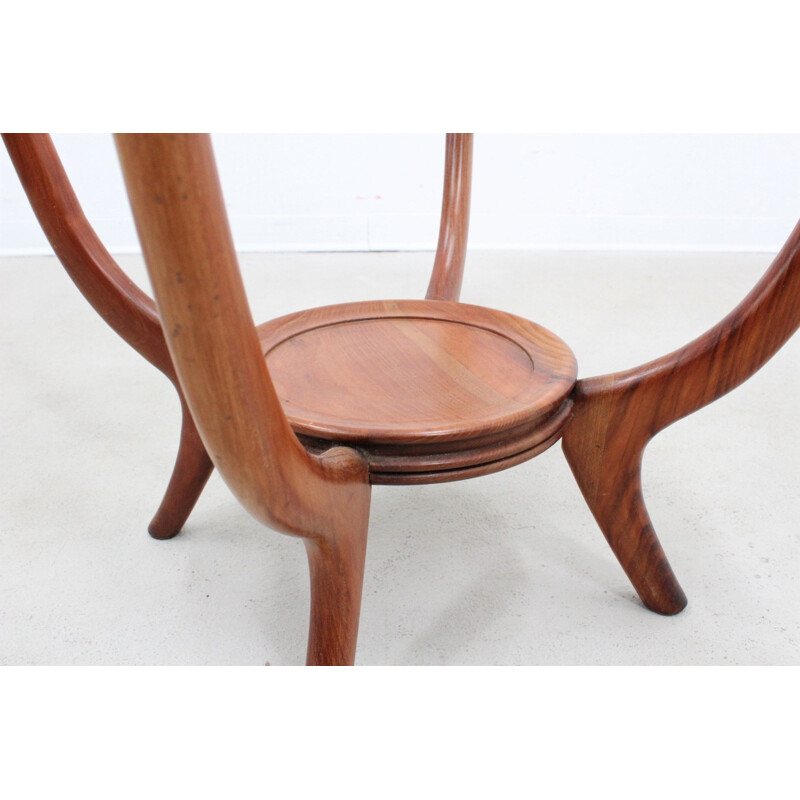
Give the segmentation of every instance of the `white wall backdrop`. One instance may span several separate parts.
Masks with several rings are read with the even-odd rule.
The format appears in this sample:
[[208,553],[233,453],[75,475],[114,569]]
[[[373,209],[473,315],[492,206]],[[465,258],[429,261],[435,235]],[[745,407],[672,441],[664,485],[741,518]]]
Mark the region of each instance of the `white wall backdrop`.
[[[780,246],[800,215],[800,135],[732,135],[522,135],[484,134],[476,136],[470,245],[475,249],[509,248],[775,251]],[[237,246],[242,250],[353,250],[432,249],[436,244],[442,180],[444,136],[383,134],[289,135],[217,134],[214,141]],[[56,135],[54,139],[88,217],[112,253],[139,250],[110,136],[93,134]],[[0,148],[0,255],[51,252],[28,205],[4,148]]]

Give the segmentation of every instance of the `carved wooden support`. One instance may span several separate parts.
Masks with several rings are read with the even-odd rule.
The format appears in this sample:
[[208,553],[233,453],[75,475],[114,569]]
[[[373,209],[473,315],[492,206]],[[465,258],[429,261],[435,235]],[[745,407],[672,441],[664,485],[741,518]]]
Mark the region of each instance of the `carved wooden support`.
[[308,664],[352,664],[355,650],[371,489],[366,460],[355,450],[337,446],[319,456],[310,455],[299,442],[287,421],[264,360],[239,271],[209,137],[191,134],[117,134],[117,147],[133,212],[170,352],[186,400],[209,455],[237,499],[259,521],[276,530],[306,539],[313,591]]
[[180,387],[176,385],[181,400],[182,418],[181,432],[177,457],[171,478],[162,501],[148,528],[150,535],[157,539],[168,539],[173,537],[181,530],[214,469],[214,465],[207,453],[182,394]]
[[[420,426],[418,405],[409,394],[415,421],[406,442],[395,429],[387,440],[365,433],[364,417],[356,415],[352,447],[323,448],[340,440],[332,430],[323,447],[308,452],[291,425],[309,437],[321,436],[319,420],[303,423],[307,409],[297,399],[310,389],[305,373],[283,388],[280,401],[269,370],[285,381],[293,375],[269,337],[277,329],[314,317],[316,323],[294,332],[300,334],[336,326],[319,326],[325,314],[360,314],[359,321],[381,317],[374,309],[362,320],[365,303],[289,316],[262,327],[260,342],[242,285],[209,137],[191,134],[119,135],[116,142],[146,264],[158,301],[157,307],[113,261],[84,217],[48,136],[22,133],[3,136],[32,205],[60,261],[102,318],[174,383],[181,398],[183,425],[173,478],[149,531],[156,538],[168,538],[180,530],[215,464],[239,501],[264,525],[305,540],[312,594],[307,660],[309,664],[353,664],[360,608],[370,503],[370,457],[376,469],[371,477],[429,482],[437,476],[419,468],[436,466],[447,480],[507,467],[553,444],[563,430],[562,448],[585,498],[625,571],[648,609],[674,615],[687,604],[651,524],[641,493],[641,456],[649,440],[666,426],[718,398],[755,373],[800,326],[800,222],[758,285],[727,318],[686,347],[635,369],[585,380],[572,387],[576,366],[568,348],[552,345],[529,353],[525,346],[506,354],[504,381],[512,381],[517,369],[534,396],[525,397],[519,386],[506,393],[482,384],[483,368],[453,354],[476,351],[474,327],[484,336],[500,314],[455,303],[423,303],[425,312],[399,301],[388,311],[415,321],[411,327],[392,323],[389,346],[375,348],[394,355],[393,368],[406,339],[430,355],[433,340],[415,327],[448,313],[448,336],[436,338],[445,356],[433,362],[445,368],[436,385],[457,386],[462,380],[475,396],[459,404],[453,420]],[[426,299],[458,301],[467,241],[472,160],[472,134],[448,134],[439,244]],[[326,371],[356,386],[358,361],[330,370],[335,358],[352,351],[327,329]],[[561,359],[552,377],[566,383],[550,401],[536,388],[534,373],[547,365],[548,354]],[[483,349],[499,357],[514,341],[510,331],[532,323],[507,321]],[[464,410],[488,396],[488,411],[475,414],[478,429],[465,428]],[[503,427],[491,416],[512,399],[520,417],[509,417]],[[373,406],[380,394],[375,388],[376,367],[363,384]],[[432,447],[423,434],[445,432],[445,448]],[[374,324],[371,343],[380,343],[387,328]],[[404,420],[408,415],[396,409],[378,419]],[[414,375],[409,354],[404,375]],[[452,401],[455,391],[438,392]]]
[[687,600],[673,573],[652,526],[642,496],[640,471],[643,450],[651,438],[670,424],[717,399],[750,377],[782,346],[800,325],[800,222],[763,277],[741,304],[716,326],[680,350],[629,371],[579,381],[574,391],[574,412],[562,439],[563,450],[584,496],[614,552],[647,608],[663,614],[675,614],[684,608]]
[[[4,142],[36,216],[57,256],[77,287],[102,318],[130,345],[168,377],[177,390],[184,411],[185,404],[167,348],[154,302],[127,275],[112,258],[85,217],[49,135],[45,134],[3,134]],[[190,414],[184,413],[179,450],[171,479],[161,504],[149,527],[151,535],[160,539],[170,538],[178,533],[192,510],[213,468],[202,445]]]
[[[3,134],[5,144],[34,211],[53,249],[75,284],[103,319],[127,342],[168,377],[178,392],[183,412],[181,439],[173,473],[161,504],[148,529],[154,538],[165,539],[175,536],[186,521],[213,469],[185,402],[166,345],[154,302],[122,270],[107,251],[84,215],[49,135],[45,134]],[[469,215],[472,148],[472,134],[447,134],[445,178],[439,239],[427,299],[458,299],[465,260]]]
[[443,197],[438,243],[433,270],[426,296],[430,300],[450,300],[455,301],[459,299],[466,255],[470,207],[473,137],[471,133],[447,133]]

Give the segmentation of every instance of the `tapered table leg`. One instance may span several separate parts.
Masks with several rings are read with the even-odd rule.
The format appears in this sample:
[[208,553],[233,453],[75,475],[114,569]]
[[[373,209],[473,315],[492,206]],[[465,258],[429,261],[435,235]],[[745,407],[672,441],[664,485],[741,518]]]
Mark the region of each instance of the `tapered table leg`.
[[170,538],[178,533],[195,504],[213,468],[186,405],[167,347],[154,302],[123,271],[105,248],[84,214],[49,135],[48,134],[3,134],[4,142],[36,216],[54,251],[72,280],[100,316],[132,347],[167,376],[176,387],[183,409],[183,421],[179,451],[173,474],[161,504],[149,527],[152,537],[160,539]]
[[727,393],[755,373],[786,341],[800,325],[800,222],[765,275],[739,306],[711,330],[678,351],[626,372],[579,381],[574,391],[574,412],[562,439],[562,447],[581,490],[612,549],[646,606],[659,613],[675,614],[685,606],[687,600],[672,571],[650,521],[642,496],[640,471],[643,450],[652,437],[667,426]]
[[150,535],[157,539],[167,539],[172,538],[179,533],[196,503],[214,468],[213,464],[206,451],[186,404],[182,400],[182,426],[178,453],[171,478],[162,501],[148,528]]

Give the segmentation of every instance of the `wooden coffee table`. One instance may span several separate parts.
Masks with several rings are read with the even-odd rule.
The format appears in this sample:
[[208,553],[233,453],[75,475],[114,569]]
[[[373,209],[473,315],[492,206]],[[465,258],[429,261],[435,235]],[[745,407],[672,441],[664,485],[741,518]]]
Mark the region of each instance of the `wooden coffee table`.
[[678,351],[625,372],[579,379],[575,359],[567,344],[539,325],[504,312],[458,303],[468,232],[472,134],[448,134],[441,227],[431,280],[425,300],[384,300],[311,309],[254,327],[239,274],[208,138],[194,135],[124,135],[116,139],[145,257],[160,309],[117,266],[86,220],[48,135],[6,134],[5,143],[38,218],[58,257],[82,292],[111,327],[174,383],[183,409],[181,442],[173,475],[149,530],[156,539],[178,534],[215,465],[244,506],[267,525],[305,539],[311,571],[312,611],[307,662],[317,664],[354,662],[371,485],[427,483],[460,480],[501,470],[528,460],[560,440],[569,465],[603,533],[645,605],[660,614],[676,614],[687,602],[653,529],[642,495],[641,466],[644,447],[660,430],[730,391],[757,371],[800,326],[800,223],[752,292],[719,324]]

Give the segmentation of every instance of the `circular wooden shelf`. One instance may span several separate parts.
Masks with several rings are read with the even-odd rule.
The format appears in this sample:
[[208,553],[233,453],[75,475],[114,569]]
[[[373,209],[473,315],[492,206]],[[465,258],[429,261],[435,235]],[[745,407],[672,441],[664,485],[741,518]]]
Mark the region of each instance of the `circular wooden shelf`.
[[277,393],[291,426],[310,448],[320,450],[339,442],[357,447],[367,454],[374,483],[417,483],[457,479],[500,469],[525,459],[554,443],[569,414],[569,395],[576,379],[576,362],[568,346],[546,329],[513,315],[484,308],[444,301],[381,301],[322,307],[276,319],[258,328],[260,341]]

